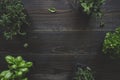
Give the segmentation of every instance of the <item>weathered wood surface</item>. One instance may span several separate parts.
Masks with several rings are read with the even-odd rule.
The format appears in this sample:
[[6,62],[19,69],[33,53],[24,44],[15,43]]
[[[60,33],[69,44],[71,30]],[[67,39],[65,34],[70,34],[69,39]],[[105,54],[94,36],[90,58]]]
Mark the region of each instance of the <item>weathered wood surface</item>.
[[[104,57],[100,55],[101,53],[101,49],[103,40],[106,32],[110,31],[114,31],[115,28],[120,25],[120,7],[119,5],[120,1],[118,0],[107,0],[106,3],[102,7],[105,14],[103,20],[105,23],[105,27],[101,28],[99,26],[99,19],[92,17],[88,20],[86,16],[82,14],[71,6],[71,2],[68,0],[23,0],[24,5],[32,22],[32,24],[28,29],[28,34],[26,37],[22,38],[17,37],[14,39],[9,41],[5,40],[2,38],[0,38],[0,51],[1,49],[0,56],[0,67],[1,69],[5,68],[4,56],[8,54],[15,55],[21,55],[27,60],[33,61],[34,62],[34,66],[31,71],[31,80],[72,80],[72,72],[74,72],[73,68],[75,64],[79,63],[84,64],[91,66],[96,73],[96,80],[120,80],[119,73],[120,75],[120,66],[119,61],[113,61]],[[56,13],[52,14],[46,10],[51,7],[55,7],[58,11]],[[23,46],[24,42],[29,42],[29,46],[26,50]]]
[[[119,2],[118,0],[110,1],[112,0],[107,0],[106,4],[104,4],[103,9],[103,10],[105,14],[103,21],[105,22],[105,26],[104,28],[100,28],[99,25],[99,20],[93,17],[89,20],[82,14],[78,11],[75,11],[71,6],[68,0],[58,0],[60,1],[54,0],[33,0],[35,1],[29,0],[23,0],[24,4],[25,7],[32,22],[32,23],[31,27],[28,27],[29,31],[27,37],[21,38],[17,37],[13,40],[7,41],[1,38],[0,39],[1,45],[0,50],[4,51],[21,52],[21,53],[26,51],[27,52],[33,52],[46,53],[50,53],[56,49],[57,47],[58,51],[57,51],[58,53],[60,49],[64,50],[63,49],[71,50],[71,48],[79,48],[79,50],[85,51],[91,48],[93,48],[96,54],[96,49],[100,49],[101,43],[103,40],[105,32],[109,31],[113,31],[115,27],[119,26],[120,25],[119,20],[120,20],[119,15],[120,17],[119,10]],[[56,7],[58,13],[52,14],[46,10],[51,7]],[[28,49],[24,49],[23,45],[26,41],[27,42],[29,43],[29,47]],[[92,46],[95,45],[97,46]],[[84,49],[81,48],[83,47]]]

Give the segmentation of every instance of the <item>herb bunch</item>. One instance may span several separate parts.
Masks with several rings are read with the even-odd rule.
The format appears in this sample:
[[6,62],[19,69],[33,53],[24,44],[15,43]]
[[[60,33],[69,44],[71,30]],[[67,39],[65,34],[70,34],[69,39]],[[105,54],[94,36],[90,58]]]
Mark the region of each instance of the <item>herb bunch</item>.
[[92,68],[86,67],[82,68],[78,67],[78,72],[77,70],[75,80],[94,80],[93,73],[91,69]]
[[32,62],[27,62],[24,60],[23,59],[21,56],[15,57],[17,58],[10,56],[6,56],[5,58],[8,64],[8,70],[5,70],[0,73],[0,80],[28,80],[26,76],[25,78],[25,74],[30,70],[28,69],[32,66]]
[[120,27],[119,27],[117,28],[116,28],[115,32],[110,32],[106,33],[106,34],[103,44],[103,50],[102,50],[104,54],[105,54],[111,57],[112,58],[120,58]]
[[105,1],[106,0],[79,0],[80,2],[80,4],[83,9],[83,11],[89,15],[95,14],[96,16],[101,17],[102,16],[101,7]]
[[14,35],[15,36],[19,34],[20,35],[25,35],[25,32],[22,32],[21,29],[23,25],[28,25],[28,22],[26,16],[28,15],[25,14],[24,7],[21,0],[1,0],[0,3],[0,28],[1,28],[3,32],[3,36],[4,35],[6,39],[12,39]]

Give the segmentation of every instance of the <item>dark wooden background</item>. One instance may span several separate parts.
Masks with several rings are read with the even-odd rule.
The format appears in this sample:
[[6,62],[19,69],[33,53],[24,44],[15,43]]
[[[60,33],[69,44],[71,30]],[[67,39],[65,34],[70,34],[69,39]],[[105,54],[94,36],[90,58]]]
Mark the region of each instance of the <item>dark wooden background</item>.
[[[96,18],[93,16],[89,18],[87,17],[78,10],[80,9],[75,8],[74,3],[73,5],[72,0],[23,0],[24,5],[27,12],[32,23],[31,26],[27,27],[27,32],[28,32],[27,36],[22,37],[20,36],[15,37],[13,40],[5,40],[1,35],[0,42],[0,68],[1,70],[5,69],[6,64],[4,60],[4,57],[9,54],[10,55],[22,55],[26,60],[33,61],[34,65],[30,73],[30,80],[73,80],[74,66],[78,63],[90,66],[95,72],[95,74],[96,80],[120,80],[120,65],[119,60],[112,60],[102,55],[101,48],[102,50],[102,45],[104,38],[106,32],[110,31],[114,31],[114,29],[120,25],[120,0],[107,0],[105,4],[101,7],[104,13],[103,21],[105,22],[105,27],[101,28],[99,27],[100,19]],[[52,7],[56,7],[57,11],[56,13],[49,13],[47,9]],[[29,48],[25,48],[24,49],[23,44],[27,42],[29,44]]]

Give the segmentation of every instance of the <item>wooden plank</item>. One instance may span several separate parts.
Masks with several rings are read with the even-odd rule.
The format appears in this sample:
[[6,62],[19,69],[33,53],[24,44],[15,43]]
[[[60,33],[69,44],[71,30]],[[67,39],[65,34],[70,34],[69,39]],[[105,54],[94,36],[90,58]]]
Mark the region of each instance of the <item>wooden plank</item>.
[[[119,7],[120,0],[107,0],[107,1],[102,8],[105,14],[103,20],[106,24],[105,23],[105,27],[101,28],[99,26],[99,20],[94,17],[92,17],[89,19],[84,15],[79,12],[81,11],[76,11],[75,9],[71,7],[71,3],[67,0],[23,0],[25,8],[27,11],[29,15],[32,22],[32,25],[30,26],[28,31],[28,35],[22,38],[21,36],[17,37],[16,37],[12,40],[8,41],[2,38],[0,38],[0,68],[1,70],[5,69],[7,64],[5,63],[4,58],[7,55],[15,55],[15,56],[19,55],[23,56],[26,60],[31,61],[33,61],[34,65],[32,69],[31,70],[31,80],[59,80],[64,79],[62,80],[67,80],[73,79],[74,67],[77,63],[85,64],[90,66],[95,72],[96,70],[96,80],[120,80],[119,73],[120,75],[120,66],[119,61],[110,60],[103,56],[101,56],[102,52],[101,53],[102,43],[106,32],[110,31],[114,31],[115,28],[120,25],[119,20],[120,22],[120,5]],[[58,11],[54,14],[51,14],[47,9],[51,7],[55,7]],[[29,46],[26,50],[22,45],[26,42],[28,42]],[[59,77],[59,79],[57,78],[55,77]]]

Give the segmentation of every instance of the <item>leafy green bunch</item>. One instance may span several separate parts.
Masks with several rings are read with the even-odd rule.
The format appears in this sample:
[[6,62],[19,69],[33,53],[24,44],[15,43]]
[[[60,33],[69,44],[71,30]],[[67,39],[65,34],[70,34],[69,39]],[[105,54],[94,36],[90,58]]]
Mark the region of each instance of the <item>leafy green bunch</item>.
[[12,37],[18,35],[18,34],[21,35],[25,35],[25,33],[21,31],[22,26],[24,25],[28,25],[28,23],[24,9],[24,7],[21,0],[1,0],[0,3],[0,27],[3,31],[3,33],[6,39],[12,39]]
[[75,80],[94,80],[93,73],[91,69],[92,68],[87,67],[81,68],[79,66],[77,73],[76,71],[76,75]]
[[115,32],[110,32],[106,33],[106,34],[103,45],[103,53],[110,56],[112,58],[120,58],[120,27],[118,28],[116,28]]
[[84,11],[85,12],[89,15],[94,14],[99,17],[101,17],[102,16],[101,7],[105,1],[106,0],[80,0],[80,4],[82,7]]
[[25,74],[30,70],[28,69],[32,66],[32,62],[27,62],[24,60],[23,60],[21,56],[15,57],[17,58],[10,56],[6,56],[5,58],[8,64],[8,70],[6,70],[0,73],[0,80],[28,80],[25,76]]

